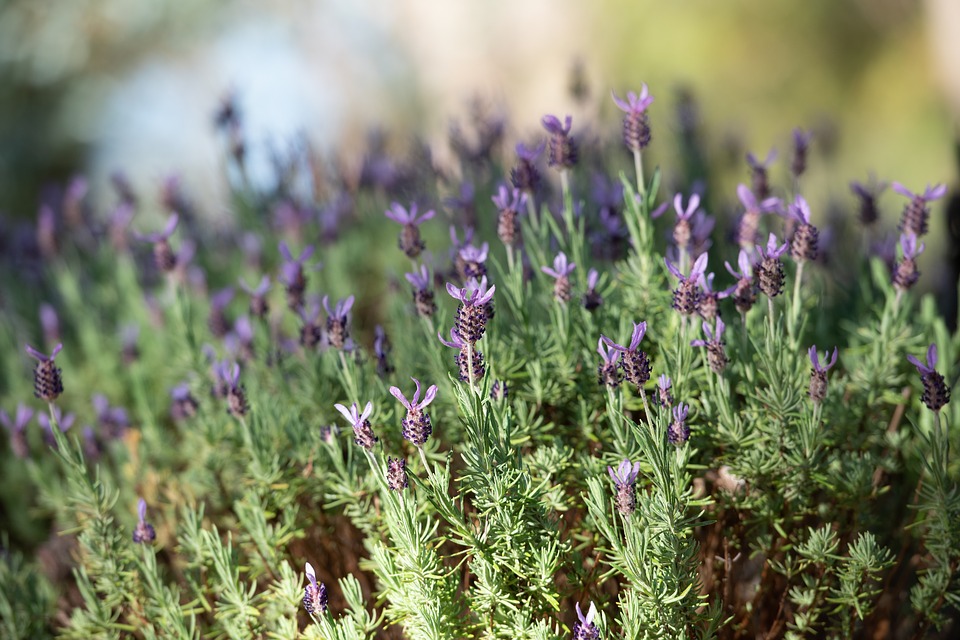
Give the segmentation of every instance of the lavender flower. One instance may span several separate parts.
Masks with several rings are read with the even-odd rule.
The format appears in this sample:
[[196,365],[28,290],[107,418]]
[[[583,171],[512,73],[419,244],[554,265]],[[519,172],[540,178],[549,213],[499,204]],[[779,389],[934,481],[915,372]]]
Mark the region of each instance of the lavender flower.
[[407,415],[402,421],[402,436],[417,447],[422,447],[432,433],[432,426],[430,416],[423,409],[435,399],[438,389],[437,385],[431,385],[427,390],[422,401],[420,400],[421,384],[417,378],[411,378],[417,387],[411,401],[407,399],[397,386],[391,386],[388,391],[400,401],[407,410]]
[[806,132],[799,128],[793,129],[793,153],[790,170],[794,178],[798,178],[805,172],[806,168],[810,141],[813,139],[813,132]]
[[319,322],[320,310],[320,304],[314,299],[312,302],[301,307],[298,312],[302,323],[300,329],[299,343],[306,349],[314,349],[319,345],[322,339],[322,329]]
[[429,271],[426,265],[421,265],[419,270],[405,274],[405,278],[409,281],[414,288],[413,293],[413,300],[418,314],[423,317],[431,317],[436,311],[435,294],[431,287],[432,281]]
[[715,332],[711,330],[710,325],[706,322],[702,322],[702,330],[709,340],[695,340],[691,342],[691,346],[704,347],[707,349],[707,358],[709,366],[714,373],[721,374],[724,370],[728,362],[727,358],[724,351],[724,343],[722,336],[725,329],[725,325],[720,317],[716,318]]
[[398,238],[398,246],[409,258],[416,258],[426,246],[420,236],[419,225],[435,216],[435,210],[429,210],[418,216],[418,206],[415,202],[411,204],[409,211],[395,201],[385,213],[386,217],[404,226]]
[[752,307],[756,301],[756,284],[753,278],[753,269],[749,255],[745,250],[741,249],[739,253],[738,260],[739,272],[735,271],[728,262],[724,262],[729,273],[738,279],[731,293],[736,307],[739,312],[743,314],[747,313]]
[[685,444],[689,439],[691,431],[689,427],[686,423],[689,411],[689,406],[683,403],[679,403],[673,410],[673,420],[669,426],[667,432],[667,438],[669,443],[679,446]]
[[438,337],[443,345],[460,350],[455,359],[458,369],[460,381],[479,380],[484,376],[485,370],[482,352],[473,347],[472,343],[461,337],[456,328],[451,328],[450,332],[451,340],[447,341],[438,332]]
[[208,318],[208,327],[213,335],[218,338],[222,338],[229,332],[230,324],[226,317],[225,310],[234,297],[234,290],[231,286],[215,292],[211,297],[211,306]]
[[55,358],[64,346],[59,342],[49,356],[38,351],[30,345],[26,345],[26,353],[38,360],[37,364],[34,369],[34,396],[48,402],[55,400],[64,390],[61,375],[61,369],[55,365]]
[[745,210],[738,221],[737,232],[737,241],[741,248],[750,249],[757,243],[760,219],[763,214],[775,211],[780,208],[780,200],[776,198],[758,198],[745,184],[739,184],[737,190],[737,194]]
[[471,244],[468,244],[459,250],[460,265],[462,265],[461,277],[465,280],[471,278],[484,278],[487,274],[487,269],[485,263],[488,256],[489,244],[485,242],[479,248]]
[[327,337],[330,344],[339,350],[349,346],[349,330],[348,326],[349,316],[348,314],[354,303],[355,298],[352,294],[345,299],[338,301],[332,311],[329,305],[329,296],[323,296],[322,303],[328,317],[326,321]]
[[231,415],[238,418],[243,418],[247,413],[249,409],[244,389],[239,382],[240,368],[238,364],[234,363],[222,362],[217,368],[217,374],[220,381],[226,391],[227,408],[227,412]]
[[487,289],[487,282],[485,277],[478,282],[468,282],[466,287],[458,288],[450,283],[446,284],[447,293],[460,302],[455,323],[455,329],[460,337],[472,344],[481,339],[484,334],[488,319],[485,307],[493,298],[495,290],[495,285]]
[[602,360],[597,370],[599,383],[607,386],[613,388],[617,387],[621,382],[623,378],[619,363],[621,356],[620,352],[616,349],[608,346],[608,342],[602,334],[598,342],[597,353],[601,356]]
[[284,259],[278,279],[285,287],[289,309],[296,311],[303,306],[306,283],[304,268],[306,262],[314,254],[314,247],[310,244],[303,250],[298,258],[294,258],[287,244],[281,241],[278,246],[281,254]]
[[579,603],[576,604],[576,610],[579,621],[573,627],[574,640],[599,640],[599,629],[592,623],[596,615],[596,607],[592,601],[586,616],[583,615]]
[[576,263],[568,263],[567,256],[562,251],[555,256],[553,263],[553,268],[542,266],[540,271],[555,278],[553,290],[554,297],[558,302],[565,303],[571,299],[572,295],[572,287],[569,279],[569,275],[576,267]]
[[319,616],[328,614],[328,600],[326,586],[322,583],[318,583],[315,571],[310,563],[305,563],[305,570],[309,583],[305,588],[303,600],[303,605],[308,614]]
[[254,333],[253,326],[248,316],[244,315],[237,318],[231,331],[225,337],[224,343],[228,353],[241,360],[246,361],[252,359],[254,354],[253,342],[254,340]]
[[500,185],[497,195],[493,196],[492,201],[498,210],[498,220],[497,231],[498,237],[505,246],[512,247],[519,243],[521,236],[519,217],[526,205],[527,194],[516,187],[510,192],[505,185]]
[[370,423],[368,419],[372,412],[373,408],[372,402],[368,402],[365,406],[362,412],[360,412],[357,403],[353,403],[349,411],[343,404],[335,404],[334,407],[347,421],[351,423],[354,433],[354,440],[357,445],[369,451],[373,449],[373,447],[379,438],[375,436]]
[[777,153],[775,149],[771,149],[768,153],[764,161],[760,162],[753,153],[748,153],[746,157],[748,164],[751,169],[751,182],[752,190],[758,198],[762,200],[770,196],[770,191],[768,177],[768,171],[769,165],[777,158]]
[[5,410],[0,410],[0,422],[8,432],[10,440],[10,446],[13,453],[19,458],[24,459],[29,456],[29,449],[25,434],[25,430],[33,414],[33,410],[22,403],[18,403],[17,410],[12,420]]
[[619,109],[625,113],[623,121],[623,140],[628,149],[635,153],[639,153],[648,146],[651,140],[651,134],[647,109],[654,99],[649,93],[647,84],[643,82],[639,96],[633,92],[628,92],[626,101],[618,98],[616,94],[612,93],[613,100]]
[[605,336],[601,336],[601,340],[610,348],[620,353],[620,362],[625,379],[642,389],[650,377],[651,365],[648,355],[638,347],[645,334],[647,326],[646,321],[639,323],[635,323],[629,346],[625,347],[615,343]]
[[797,195],[793,203],[789,204],[787,210],[787,217],[797,223],[790,241],[790,254],[797,263],[816,260],[817,255],[819,234],[817,228],[812,225],[810,221],[811,212],[808,204],[802,196]]
[[132,536],[133,542],[138,544],[151,543],[156,539],[156,533],[154,527],[145,520],[147,505],[144,499],[140,498],[138,504],[138,522],[133,532]]
[[921,397],[922,401],[930,410],[937,412],[950,401],[950,391],[945,382],[944,376],[935,370],[938,358],[936,343],[931,343],[928,349],[925,364],[912,355],[907,355],[907,360],[916,367],[920,375],[924,390]]
[[596,269],[589,269],[587,277],[587,290],[582,297],[582,304],[585,309],[592,312],[601,306],[603,302],[603,298],[596,289],[599,275]]
[[703,319],[709,322],[714,320],[720,315],[719,308],[719,301],[726,298],[735,291],[736,285],[732,286],[725,290],[718,291],[714,290],[713,285],[715,275],[712,273],[702,275],[699,283],[701,289],[697,303],[697,312]]
[[170,414],[171,418],[175,421],[181,421],[195,416],[198,408],[198,403],[192,394],[187,383],[182,383],[177,385],[170,390],[171,401]]
[[61,433],[67,432],[73,425],[76,419],[76,415],[71,412],[64,415],[59,406],[53,405],[53,421],[47,412],[38,412],[37,419],[43,433],[44,442],[50,446],[55,446],[56,442],[53,431],[53,423],[55,422]]
[[408,488],[409,484],[406,469],[406,459],[388,457],[386,476],[387,485],[390,490],[399,491]]
[[615,503],[618,511],[623,515],[629,515],[633,513],[636,507],[635,484],[640,468],[640,462],[631,463],[629,459],[624,459],[619,465],[616,471],[608,465],[608,473],[615,483],[617,488]]
[[691,219],[698,210],[700,202],[700,196],[695,193],[691,195],[686,208],[683,207],[682,198],[682,194],[677,193],[673,201],[677,217],[673,232],[673,238],[676,245],[681,251],[689,251],[692,237],[692,230]]
[[697,311],[700,295],[697,288],[698,283],[704,274],[707,266],[707,254],[702,254],[695,261],[689,275],[684,275],[669,259],[665,258],[665,263],[670,273],[679,279],[677,287],[673,292],[673,308],[685,316],[693,315]]
[[536,165],[536,161],[544,150],[546,144],[542,142],[537,146],[529,149],[522,143],[518,143],[516,147],[517,163],[511,170],[511,182],[514,187],[530,195],[536,192],[539,186],[541,177]]
[[265,318],[269,310],[269,305],[266,296],[271,286],[270,278],[265,274],[256,287],[251,287],[242,279],[240,279],[240,286],[242,290],[250,296],[249,311],[252,316],[259,318]]
[[787,249],[787,243],[778,246],[776,236],[770,233],[766,249],[758,245],[756,249],[761,259],[755,269],[755,273],[760,291],[772,299],[782,293],[784,284],[784,272],[780,258]]
[[674,399],[671,393],[672,380],[664,374],[661,374],[658,379],[656,401],[662,406],[669,407],[673,405]]
[[915,259],[925,250],[925,243],[917,244],[917,237],[913,232],[900,234],[900,244],[902,252],[902,259],[896,263],[892,279],[898,293],[908,291],[916,282],[920,275]]
[[149,234],[134,234],[137,239],[153,244],[153,252],[155,265],[160,271],[169,273],[174,270],[177,263],[177,257],[170,246],[169,241],[177,226],[179,221],[179,215],[176,213],[170,216],[166,225],[162,231]]
[[928,185],[922,194],[915,194],[898,182],[893,182],[893,190],[911,200],[904,208],[899,229],[905,233],[911,232],[918,236],[926,234],[928,230],[929,209],[928,203],[944,196],[946,192],[946,186],[942,184],[932,187]]
[[838,351],[836,347],[833,351],[832,357],[828,360],[825,355],[824,366],[821,366],[815,344],[809,348],[809,357],[812,365],[811,378],[809,385],[809,396],[815,404],[820,404],[825,399],[827,390],[827,371],[835,365],[838,355]]
[[548,165],[563,170],[569,169],[576,165],[578,156],[577,145],[574,138],[569,135],[572,127],[572,116],[567,115],[563,124],[555,115],[545,115],[541,121],[542,125],[551,136],[548,145],[549,158]]
[[499,380],[495,380],[491,387],[490,398],[496,401],[502,401],[506,400],[509,394],[509,388],[506,381]]
[[859,216],[860,222],[866,226],[872,225],[880,218],[880,213],[877,206],[876,199],[887,188],[887,183],[883,182],[877,182],[872,176],[867,185],[854,181],[850,182],[850,187],[854,194],[858,196],[859,202]]

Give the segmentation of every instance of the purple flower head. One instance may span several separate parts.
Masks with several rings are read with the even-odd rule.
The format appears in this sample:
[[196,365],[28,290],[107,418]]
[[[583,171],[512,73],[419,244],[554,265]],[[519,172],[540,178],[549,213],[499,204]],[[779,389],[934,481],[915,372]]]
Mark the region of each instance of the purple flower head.
[[814,371],[821,373],[825,373],[835,365],[838,355],[838,349],[835,347],[828,362],[826,355],[822,366],[819,360],[816,345],[812,345],[808,351],[810,360],[813,367]]
[[278,280],[287,287],[296,286],[303,277],[303,269],[305,262],[311,258],[314,252],[314,245],[309,245],[304,248],[299,257],[294,258],[286,242],[281,241],[278,246],[281,254],[285,261],[281,267],[281,272]]
[[255,287],[249,286],[243,278],[239,279],[239,284],[242,290],[249,295],[255,297],[264,297],[271,287],[271,282],[269,276],[264,275]]
[[430,277],[429,268],[425,265],[421,265],[417,271],[405,273],[405,277],[417,291],[423,291],[431,289],[432,278]]
[[139,240],[153,244],[157,244],[162,242],[166,242],[173,234],[179,222],[179,214],[174,213],[169,218],[167,223],[162,231],[146,234],[141,234],[134,232],[134,236]]
[[559,279],[567,276],[575,269],[576,265],[575,263],[569,263],[566,255],[562,251],[555,256],[552,269],[546,266],[541,266],[541,271],[556,279]]
[[419,225],[435,216],[435,211],[431,209],[423,213],[418,215],[418,207],[417,203],[411,203],[409,211],[397,202],[393,202],[390,209],[385,211],[385,216],[398,223],[405,225]]
[[656,399],[661,406],[672,406],[673,402],[673,397],[671,393],[672,382],[670,378],[664,374],[662,374],[658,377],[657,386],[657,394]]
[[569,135],[572,125],[572,116],[567,115],[563,124],[560,121],[556,116],[550,115],[544,115],[541,121],[543,127],[550,133],[554,135]]
[[698,210],[700,202],[700,195],[695,193],[690,196],[686,209],[682,205],[683,198],[682,194],[677,193],[674,198],[673,203],[677,216],[678,221],[682,220],[689,221]]
[[339,300],[332,311],[329,305],[329,296],[324,296],[322,300],[323,307],[329,317],[338,319],[343,322],[347,321],[349,312],[354,304],[355,298],[352,294],[345,299]]
[[29,456],[29,448],[25,434],[25,430],[33,414],[33,410],[22,403],[18,403],[17,409],[13,419],[4,410],[0,410],[0,422],[9,433],[10,443],[11,449],[16,456],[23,459]]
[[620,353],[620,362],[625,378],[642,389],[643,385],[648,381],[652,367],[648,356],[645,352],[639,349],[639,345],[645,334],[647,326],[645,321],[640,323],[635,323],[629,346],[625,347],[614,342],[605,336],[601,336],[601,341],[607,345],[612,351]]
[[709,323],[703,321],[702,328],[708,340],[695,340],[691,341],[691,346],[703,347],[706,349],[707,361],[710,368],[714,373],[721,374],[724,370],[728,362],[724,349],[724,344],[722,335],[725,329],[725,325],[720,317],[716,316],[716,331],[711,330]]
[[596,269],[589,269],[587,277],[587,284],[588,290],[592,291],[596,289],[597,284],[599,276],[599,274]]
[[917,368],[918,372],[922,375],[928,375],[932,373],[936,373],[935,367],[938,360],[938,356],[936,344],[933,343],[929,345],[926,357],[926,363],[922,362],[913,355],[907,355],[907,360]]
[[602,360],[597,370],[598,380],[599,384],[605,385],[611,388],[617,387],[621,382],[623,377],[619,363],[621,356],[621,352],[614,348],[608,347],[609,339],[602,335],[598,341],[597,353],[601,356]]
[[679,403],[673,410],[673,420],[668,427],[667,434],[667,438],[669,443],[679,446],[687,442],[690,435],[690,428],[685,424],[689,413],[689,406],[683,403]]
[[541,121],[542,125],[551,135],[549,142],[549,152],[548,165],[560,168],[561,170],[568,169],[576,164],[578,152],[576,144],[570,133],[572,126],[572,116],[567,115],[562,125],[558,118],[552,115],[545,115]]
[[303,604],[308,614],[315,615],[326,615],[328,611],[328,599],[326,587],[324,583],[318,583],[315,571],[310,563],[305,563],[305,572],[309,583],[305,588],[303,600]]
[[932,343],[928,348],[925,364],[911,355],[907,356],[908,361],[915,366],[920,374],[924,390],[920,400],[932,411],[937,412],[950,400],[950,390],[947,386],[943,375],[936,371],[935,367],[938,361],[936,344]]
[[220,381],[227,385],[228,388],[237,388],[239,385],[239,381],[240,369],[239,364],[223,361],[216,364],[215,370]]
[[494,285],[487,288],[487,280],[484,275],[478,283],[474,280],[467,282],[467,286],[462,288],[457,287],[451,283],[446,283],[446,289],[449,295],[460,302],[465,307],[482,307],[491,301],[495,292],[496,286]]
[[510,210],[520,213],[526,206],[527,194],[518,188],[508,189],[505,185],[501,184],[497,194],[490,199],[500,211]]
[[788,248],[788,244],[784,243],[778,246],[776,235],[770,232],[766,248],[766,249],[758,245],[756,247],[758,254],[764,259],[779,259]]
[[373,431],[368,418],[372,413],[373,407],[372,402],[368,402],[365,406],[362,412],[360,412],[357,403],[353,403],[349,411],[343,404],[335,404],[335,409],[349,422],[350,422],[354,432],[354,440],[357,445],[369,451],[370,451],[378,440]]
[[803,224],[810,225],[811,214],[809,206],[807,202],[802,196],[798,194],[793,203],[788,204],[787,210],[785,216]]
[[138,502],[138,523],[135,528],[132,535],[133,541],[138,544],[145,543],[152,543],[156,538],[156,533],[154,527],[146,521],[146,515],[147,505],[144,499],[140,498]]
[[402,436],[416,446],[422,447],[432,433],[431,417],[422,410],[433,401],[436,396],[438,388],[435,384],[428,388],[422,402],[419,398],[421,390],[420,381],[415,378],[411,378],[416,386],[416,390],[411,400],[407,399],[397,386],[391,386],[389,392],[407,408],[407,415],[402,421]]
[[893,182],[892,185],[894,191],[912,200],[921,200],[925,202],[929,202],[943,197],[946,193],[946,185],[942,184],[934,186],[927,185],[923,193],[919,194],[914,193],[898,182]]
[[171,401],[170,414],[174,421],[179,421],[194,417],[199,406],[197,401],[193,396],[187,383],[182,383],[177,385],[170,390]]
[[876,200],[879,196],[888,186],[886,182],[877,182],[875,176],[871,175],[867,184],[863,184],[859,182],[855,181],[850,182],[851,191],[857,196],[860,202],[859,214],[859,218],[862,223],[866,225],[872,225],[879,219],[880,215],[877,205]]
[[790,170],[794,177],[799,177],[805,172],[807,156],[810,142],[813,137],[813,132],[806,132],[800,128],[793,129],[793,155]]
[[643,83],[641,87],[641,91],[639,95],[631,91],[627,91],[627,100],[625,101],[619,98],[615,92],[611,92],[613,100],[619,109],[628,114],[640,114],[644,112],[655,99],[650,95],[647,84]]
[[673,409],[674,420],[681,423],[685,422],[688,416],[689,412],[689,405],[681,403]]
[[579,603],[576,604],[576,611],[579,621],[575,623],[573,631],[575,640],[598,640],[599,636],[599,630],[593,623],[596,613],[596,609],[595,605],[592,601],[586,616],[582,612]]
[[60,368],[55,365],[55,358],[62,349],[62,343],[58,343],[54,348],[49,356],[38,351],[29,345],[25,345],[28,354],[39,361],[34,369],[34,393],[37,398],[51,402],[63,393],[63,387]]
[[618,486],[633,485],[635,482],[640,470],[640,462],[631,463],[629,459],[624,459],[619,465],[616,471],[608,465],[608,473],[613,480]]

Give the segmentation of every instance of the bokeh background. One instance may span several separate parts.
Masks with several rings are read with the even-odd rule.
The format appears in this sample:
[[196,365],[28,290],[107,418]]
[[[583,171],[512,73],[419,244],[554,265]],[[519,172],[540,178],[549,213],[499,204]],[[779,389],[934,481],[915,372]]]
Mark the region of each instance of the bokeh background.
[[[508,118],[507,144],[537,131],[542,113],[575,113],[576,123],[603,118],[617,127],[609,90],[624,92],[647,81],[657,98],[651,110],[656,160],[668,168],[675,150],[678,96],[694,96],[697,124],[716,149],[741,161],[748,149],[762,157],[773,146],[788,155],[791,128],[799,126],[816,131],[815,149],[825,161],[812,163],[809,186],[833,197],[848,199],[847,180],[867,177],[868,170],[921,191],[925,183],[956,182],[955,123],[960,112],[960,3],[955,0],[776,0],[678,0],[673,2],[626,0],[489,0],[484,2],[297,0],[219,2],[206,0],[4,0],[0,8],[0,215],[21,219],[34,217],[42,191],[79,173],[88,176],[94,208],[105,199],[111,172],[122,170],[142,193],[157,193],[165,178],[176,174],[203,214],[224,215],[223,141],[214,131],[212,115],[223,95],[234,91],[242,110],[251,176],[266,180],[271,155],[305,135],[318,147],[349,158],[371,127],[426,135],[442,160],[450,121],[469,117],[469,101],[478,97]],[[890,203],[885,213],[895,218],[900,208]]]

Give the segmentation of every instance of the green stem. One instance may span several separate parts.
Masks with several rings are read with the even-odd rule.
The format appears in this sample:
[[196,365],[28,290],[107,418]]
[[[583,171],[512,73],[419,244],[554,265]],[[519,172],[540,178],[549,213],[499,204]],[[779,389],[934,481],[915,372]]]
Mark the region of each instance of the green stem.
[[637,183],[637,192],[644,200],[646,195],[646,190],[643,173],[642,155],[640,150],[634,150],[633,152]]

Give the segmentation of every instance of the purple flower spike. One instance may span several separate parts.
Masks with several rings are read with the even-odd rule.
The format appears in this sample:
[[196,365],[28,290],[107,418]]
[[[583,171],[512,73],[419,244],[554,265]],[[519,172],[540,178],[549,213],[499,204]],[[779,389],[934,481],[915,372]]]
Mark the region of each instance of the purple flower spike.
[[423,317],[432,317],[436,309],[435,296],[432,286],[432,279],[427,265],[421,265],[419,269],[413,272],[407,273],[404,276],[413,287],[413,299],[418,314]]
[[618,386],[622,380],[619,362],[622,353],[617,349],[609,346],[614,343],[601,334],[598,344],[597,353],[601,356],[602,361],[598,368],[598,379],[599,383],[614,388]]
[[790,254],[797,263],[813,260],[817,257],[818,248],[819,232],[811,223],[811,212],[808,204],[802,196],[797,195],[794,202],[788,205],[786,216],[798,224],[790,240]]
[[671,393],[672,382],[670,378],[664,374],[661,374],[658,379],[657,400],[660,405],[669,407],[673,405],[674,398]]
[[696,288],[706,271],[708,259],[707,254],[703,253],[697,258],[692,267],[689,275],[684,275],[668,258],[664,259],[666,265],[671,274],[679,279],[678,287],[673,291],[673,307],[683,315],[692,315],[698,310],[700,295]]
[[373,407],[372,402],[368,402],[365,406],[362,412],[360,412],[357,404],[354,402],[349,410],[342,404],[334,404],[335,409],[351,424],[354,431],[355,443],[365,449],[371,450],[378,439],[374,434],[368,418],[372,413]]
[[448,294],[460,302],[455,323],[456,332],[471,344],[475,343],[481,339],[485,332],[486,326],[492,315],[492,301],[496,286],[491,286],[488,291],[486,276],[479,280],[471,279],[467,281],[466,287],[459,288],[448,282],[446,286]]
[[915,260],[925,249],[925,243],[918,244],[918,237],[913,232],[906,232],[900,235],[900,244],[902,251],[902,259],[896,262],[893,270],[892,281],[899,294],[911,288],[919,278],[920,274]]
[[856,181],[849,182],[851,190],[858,198],[860,203],[859,214],[859,218],[861,223],[868,226],[874,224],[879,219],[880,215],[876,200],[879,196],[888,186],[886,182],[878,182],[875,177],[871,175],[867,185]]
[[639,96],[633,92],[628,92],[626,101],[619,98],[616,94],[612,93],[613,99],[618,108],[625,113],[623,121],[623,140],[629,150],[638,153],[648,146],[651,140],[651,135],[647,110],[654,99],[650,94],[645,82],[641,88]]
[[407,410],[407,415],[402,421],[402,436],[417,447],[422,447],[432,433],[432,425],[430,416],[422,410],[435,399],[438,389],[437,385],[433,385],[428,388],[422,401],[419,400],[421,389],[421,382],[415,378],[411,378],[417,387],[411,401],[407,399],[397,386],[391,386],[389,392],[402,403]]
[[813,132],[809,132],[805,131],[800,128],[793,129],[793,155],[790,170],[795,179],[799,177],[805,172],[809,145],[813,137]]
[[492,200],[498,210],[498,222],[497,229],[498,237],[505,246],[511,247],[517,244],[521,237],[521,230],[519,217],[527,205],[527,194],[519,188],[508,190],[505,185],[500,185],[497,195],[493,196]]
[[629,515],[633,513],[636,507],[635,492],[635,484],[640,468],[640,462],[631,463],[629,459],[624,459],[619,465],[616,471],[608,465],[608,473],[616,485],[617,489],[615,503],[618,511],[623,515]]
[[329,305],[329,296],[324,296],[322,300],[323,307],[327,314],[326,328],[327,330],[327,338],[330,344],[338,349],[343,349],[350,346],[348,321],[349,323],[349,313],[354,303],[355,298],[352,294],[345,299],[338,301],[332,311]]
[[722,335],[725,329],[725,325],[719,315],[716,319],[716,331],[711,330],[710,326],[707,322],[703,322],[702,327],[704,333],[708,339],[704,340],[699,339],[691,341],[691,346],[702,347],[706,348],[708,364],[714,373],[721,374],[724,370],[728,362],[727,358],[724,351],[724,343]]
[[154,527],[146,521],[146,515],[147,505],[144,499],[140,498],[138,504],[138,523],[134,529],[132,537],[134,542],[140,544],[153,542],[156,538],[156,533]]
[[578,602],[575,607],[579,621],[574,626],[573,631],[575,640],[599,640],[599,630],[593,623],[596,613],[596,609],[595,605],[592,601],[586,616],[582,612]]
[[406,255],[412,259],[420,255],[425,246],[420,234],[419,225],[435,216],[435,210],[429,210],[418,216],[418,205],[412,202],[409,211],[395,201],[385,213],[386,217],[404,226],[398,238],[398,246]]
[[269,310],[269,306],[267,301],[266,296],[271,286],[271,282],[269,276],[264,275],[256,287],[251,287],[241,278],[239,282],[241,289],[251,297],[249,308],[250,314],[256,317],[261,318],[265,317]]
[[929,344],[925,364],[912,355],[907,355],[907,360],[916,367],[921,376],[921,380],[924,390],[921,398],[923,402],[930,410],[937,412],[949,401],[950,391],[945,382],[943,375],[937,372],[935,368],[938,358],[936,343]]
[[555,115],[545,115],[541,121],[542,125],[551,135],[549,142],[549,152],[548,165],[557,167],[561,170],[569,169],[576,164],[578,155],[576,143],[570,133],[572,126],[572,116],[567,115],[563,124]]
[[605,336],[601,336],[601,340],[612,350],[620,353],[620,363],[623,370],[625,379],[634,384],[642,391],[643,387],[649,379],[652,367],[648,355],[638,347],[645,334],[647,326],[646,321],[639,323],[635,323],[628,348],[618,344]]
[[526,147],[522,142],[516,145],[517,164],[510,170],[511,182],[515,188],[519,189],[527,194],[533,194],[537,189],[540,183],[540,174],[536,166],[536,162],[546,147],[542,141],[537,147]]
[[554,297],[558,302],[565,303],[569,301],[572,297],[572,287],[568,276],[576,267],[576,263],[569,263],[565,253],[559,252],[553,262],[553,268],[542,266],[540,271],[555,278],[554,287]]
[[827,390],[827,371],[835,365],[838,355],[838,351],[835,346],[832,356],[828,362],[825,355],[824,365],[821,365],[818,356],[816,345],[812,345],[808,352],[812,367],[809,388],[809,395],[812,401],[816,404],[820,404],[825,399]]
[[487,272],[485,262],[488,256],[489,248],[489,244],[485,242],[479,248],[471,244],[464,245],[459,251],[459,263],[462,264],[461,274],[465,280],[471,278],[481,278],[486,276]]
[[667,437],[669,443],[679,446],[687,442],[690,436],[690,429],[686,422],[690,407],[682,402],[672,409],[673,419],[668,428]]
[[765,249],[758,245],[756,249],[761,259],[755,270],[760,291],[771,298],[775,297],[781,294],[783,290],[784,278],[783,266],[780,258],[787,249],[788,244],[784,243],[778,246],[776,236],[771,232]]
[[153,244],[154,261],[158,269],[163,272],[168,272],[173,271],[176,266],[178,261],[176,256],[169,245],[169,239],[174,232],[179,221],[179,214],[174,214],[169,218],[165,227],[162,231],[149,234],[141,234],[134,232],[133,236],[139,240]]
[[38,351],[29,345],[25,345],[27,353],[38,361],[34,369],[34,393],[36,397],[45,401],[51,402],[64,392],[61,375],[61,369],[56,366],[55,358],[63,348],[62,343],[58,343],[49,356]]
[[282,266],[278,280],[285,286],[286,290],[289,308],[295,311],[303,307],[306,284],[304,269],[305,262],[313,255],[314,248],[311,244],[305,247],[299,257],[295,259],[286,243],[280,241],[279,250],[285,261]]
[[303,603],[304,607],[308,614],[320,616],[328,614],[328,599],[326,587],[324,583],[318,583],[315,571],[310,563],[305,563],[305,572],[309,583],[305,588]]
[[922,194],[915,194],[898,182],[893,182],[893,190],[911,200],[905,207],[902,214],[900,226],[901,231],[905,233],[911,232],[918,236],[926,234],[928,230],[929,209],[928,203],[942,197],[946,194],[946,186],[941,184],[934,187],[928,185]]
[[459,372],[460,381],[479,380],[485,375],[485,368],[482,353],[474,347],[472,343],[462,337],[455,327],[450,330],[451,341],[447,341],[438,332],[438,338],[445,346],[460,350],[455,359]]
[[243,418],[247,413],[249,409],[244,389],[239,382],[240,368],[238,363],[220,362],[215,368],[222,390],[226,390],[227,412],[231,415],[238,418]]

